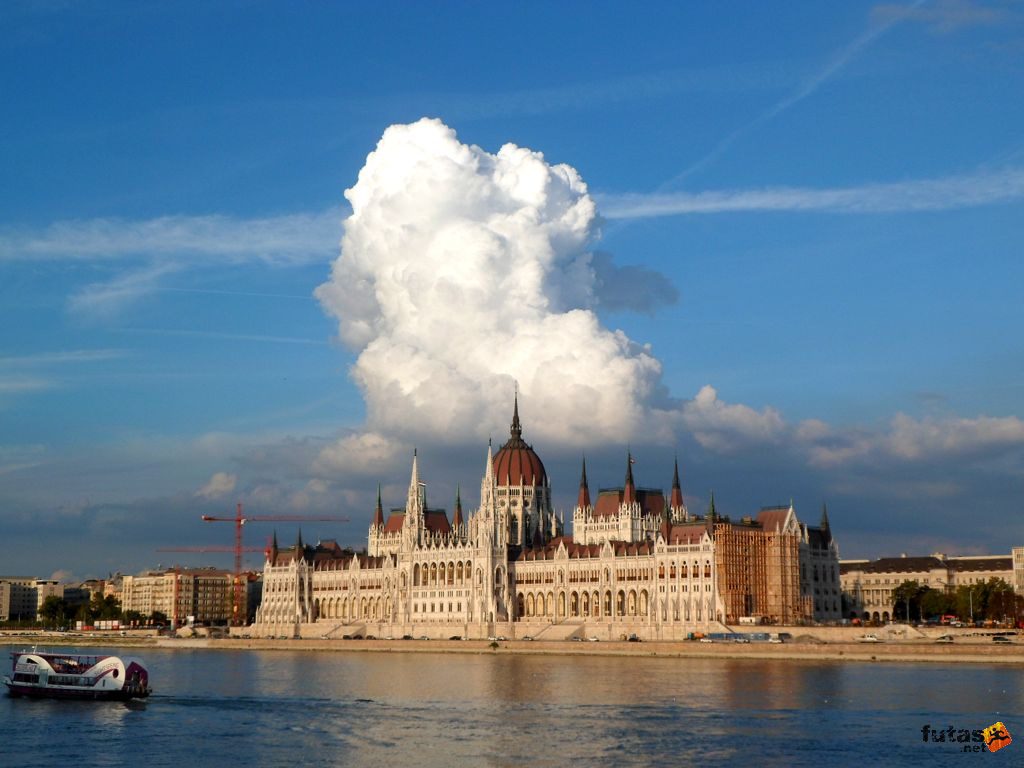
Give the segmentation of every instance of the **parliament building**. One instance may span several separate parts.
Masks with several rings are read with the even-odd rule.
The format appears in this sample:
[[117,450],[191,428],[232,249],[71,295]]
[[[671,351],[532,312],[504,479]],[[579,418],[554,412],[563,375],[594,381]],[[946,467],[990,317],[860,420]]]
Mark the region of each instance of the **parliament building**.
[[429,508],[415,451],[405,505],[385,515],[379,490],[365,553],[342,549],[335,541],[279,547],[275,538],[264,567],[262,601],[250,631],[259,636],[331,638],[347,636],[465,638],[500,636],[543,639],[598,638],[685,639],[690,633],[726,631],[736,624],[788,625],[842,618],[838,549],[824,511],[818,528],[800,522],[792,505],[767,508],[736,522],[716,513],[713,499],[703,517],[689,512],[684,501],[676,463],[670,493],[635,485],[632,458],[628,456],[623,486],[591,493],[584,460],[570,536],[552,506],[549,480],[539,455],[523,439],[516,398],[509,440],[495,453],[488,444],[477,509],[464,516],[460,493],[450,520],[445,510]]

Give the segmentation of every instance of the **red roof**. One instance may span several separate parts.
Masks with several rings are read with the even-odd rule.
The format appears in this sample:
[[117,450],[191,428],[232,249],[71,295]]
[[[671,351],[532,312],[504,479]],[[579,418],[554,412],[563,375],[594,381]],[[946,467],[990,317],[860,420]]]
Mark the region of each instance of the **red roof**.
[[789,511],[789,507],[775,507],[763,509],[759,512],[756,518],[757,522],[761,524],[765,531],[776,532],[781,529],[785,522]]
[[672,525],[666,537],[667,544],[694,544],[699,543],[707,529],[705,523],[688,523],[684,524]]
[[425,528],[432,533],[442,533],[446,534],[451,532],[451,527],[444,510],[427,510],[425,513]]

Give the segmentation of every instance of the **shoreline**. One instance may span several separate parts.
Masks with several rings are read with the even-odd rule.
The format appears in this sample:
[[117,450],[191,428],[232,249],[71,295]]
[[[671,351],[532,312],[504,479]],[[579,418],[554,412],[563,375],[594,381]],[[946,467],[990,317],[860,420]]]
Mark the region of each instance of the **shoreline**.
[[134,649],[154,648],[164,650],[182,649],[374,653],[449,653],[460,654],[592,656],[705,659],[735,659],[877,663],[1024,664],[1024,643],[1000,646],[980,641],[939,644],[926,640],[889,641],[876,643],[838,642],[737,643],[729,642],[701,643],[691,641],[597,642],[500,640],[494,649],[488,640],[378,640],[201,638],[135,637],[116,634],[70,635],[63,633],[3,634],[0,641],[7,645],[84,647],[117,646]]

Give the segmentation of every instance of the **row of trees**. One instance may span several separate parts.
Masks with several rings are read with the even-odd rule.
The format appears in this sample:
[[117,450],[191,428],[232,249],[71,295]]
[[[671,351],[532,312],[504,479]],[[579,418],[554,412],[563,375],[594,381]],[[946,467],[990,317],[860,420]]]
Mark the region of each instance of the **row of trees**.
[[972,585],[961,585],[954,593],[921,585],[915,580],[905,581],[893,591],[893,617],[897,620],[924,621],[948,615],[954,615],[964,622],[983,620],[1003,621],[1010,620],[1016,621],[1024,615],[1024,597],[1015,594],[1013,587],[1002,579],[993,577],[987,581]]
[[45,599],[39,611],[39,617],[47,627],[61,627],[80,620],[87,625],[100,620],[118,620],[127,625],[164,624],[167,620],[166,614],[155,612],[150,616],[146,616],[136,611],[122,611],[120,603],[115,597],[95,594],[88,603],[72,604],[60,596],[50,596]]

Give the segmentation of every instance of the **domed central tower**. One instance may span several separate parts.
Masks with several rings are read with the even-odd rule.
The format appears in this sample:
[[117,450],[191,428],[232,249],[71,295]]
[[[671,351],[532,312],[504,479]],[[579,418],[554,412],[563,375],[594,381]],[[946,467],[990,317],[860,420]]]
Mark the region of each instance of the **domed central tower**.
[[560,528],[551,508],[549,483],[543,463],[533,448],[522,439],[522,431],[518,411],[518,394],[516,394],[509,439],[494,456],[492,466],[499,514],[506,521],[509,545],[522,546],[541,545],[560,533]]

